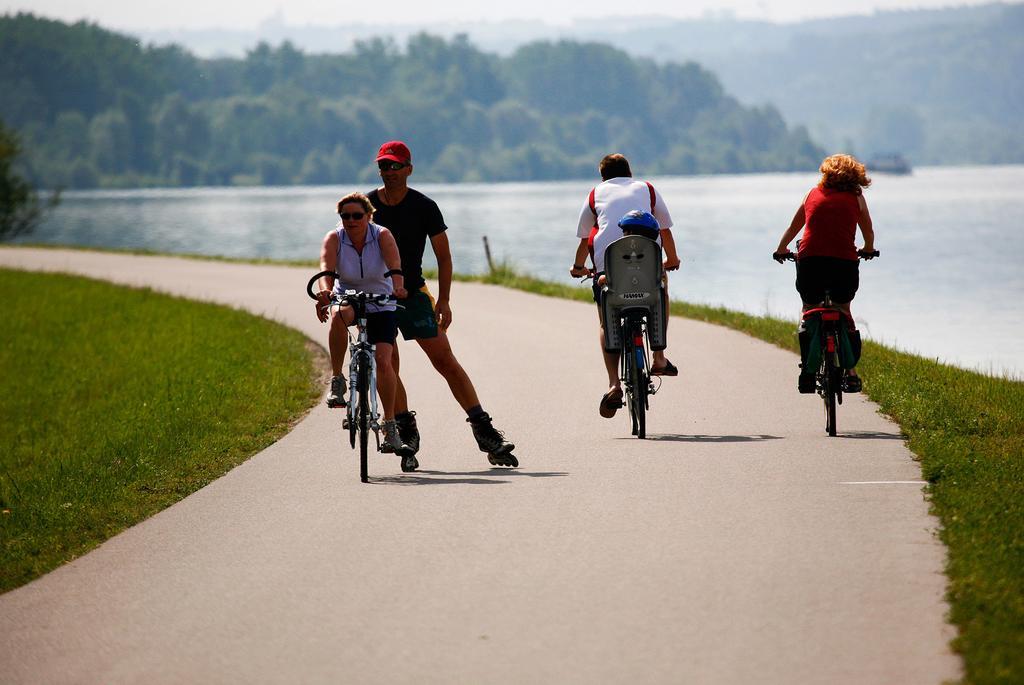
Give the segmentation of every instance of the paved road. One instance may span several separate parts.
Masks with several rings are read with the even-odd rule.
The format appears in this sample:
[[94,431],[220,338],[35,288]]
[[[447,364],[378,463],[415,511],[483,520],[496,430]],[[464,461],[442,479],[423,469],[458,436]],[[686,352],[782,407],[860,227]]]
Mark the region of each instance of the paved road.
[[[840,411],[840,438],[824,437],[819,401],[795,393],[796,356],[731,331],[678,318],[672,321],[670,355],[682,372],[654,398],[647,442],[630,439],[625,415],[604,421],[596,411],[602,388],[593,307],[479,285],[455,284],[453,344],[497,424],[517,442],[520,470],[492,470],[477,449],[457,406],[418,350],[404,346],[403,369],[424,434],[419,474],[401,474],[396,457],[382,455],[371,462],[372,484],[359,484],[357,462],[342,441],[338,414],[318,407],[288,436],[209,486],[32,584],[0,596],[0,680],[6,683],[624,683],[937,683],[959,676],[962,666],[947,646],[955,631],[945,623],[943,552],[919,484],[920,473],[895,426],[859,397],[848,397]],[[240,306],[288,323],[322,342],[327,338],[302,290],[309,270],[81,252],[3,249],[0,264],[80,273]]]

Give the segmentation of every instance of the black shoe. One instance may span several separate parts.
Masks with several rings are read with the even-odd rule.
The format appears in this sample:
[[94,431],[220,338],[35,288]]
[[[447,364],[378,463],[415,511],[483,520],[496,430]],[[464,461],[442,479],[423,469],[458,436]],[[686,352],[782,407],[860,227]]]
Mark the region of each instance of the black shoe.
[[504,439],[504,434],[493,427],[491,417],[485,412],[475,417],[466,419],[471,425],[474,437],[481,451],[493,455],[507,454],[513,450],[515,446]]
[[420,438],[415,417],[416,411],[407,411],[396,414],[395,419],[402,442],[412,449],[414,454],[418,452],[420,447]]
[[402,457],[401,466],[401,470],[404,472],[413,472],[418,468],[419,464],[415,456],[410,454]]
[[849,393],[857,393],[862,391],[862,383],[860,377],[856,375],[847,375],[844,380],[844,392]]
[[805,374],[801,373],[798,378],[798,388],[800,393],[805,394],[813,394],[816,390],[816,379],[814,374]]

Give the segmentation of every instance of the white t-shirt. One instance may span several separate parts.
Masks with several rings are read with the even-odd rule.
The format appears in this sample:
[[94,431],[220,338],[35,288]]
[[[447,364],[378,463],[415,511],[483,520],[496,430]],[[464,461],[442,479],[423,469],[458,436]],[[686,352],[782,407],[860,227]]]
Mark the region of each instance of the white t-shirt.
[[[636,180],[630,177],[616,177],[603,182],[594,188],[594,204],[597,215],[598,232],[594,241],[594,258],[596,271],[604,271],[604,253],[609,244],[622,237],[622,230],[618,227],[618,223],[624,215],[633,210],[651,211],[650,189],[646,182]],[[581,239],[587,239],[594,224],[594,214],[591,210],[588,196],[580,212],[577,237]],[[658,221],[661,229],[668,229],[672,227],[672,219],[662,197],[655,188],[655,201],[652,213]]]

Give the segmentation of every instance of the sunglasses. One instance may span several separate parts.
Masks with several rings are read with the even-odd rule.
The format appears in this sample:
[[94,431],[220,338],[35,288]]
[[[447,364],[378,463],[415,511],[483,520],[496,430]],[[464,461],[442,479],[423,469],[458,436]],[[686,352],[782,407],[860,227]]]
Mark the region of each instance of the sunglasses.
[[400,170],[404,168],[409,165],[400,162],[394,161],[379,161],[378,166],[379,170],[384,171],[396,171]]
[[346,221],[349,220],[359,220],[363,219],[367,214],[363,212],[356,212],[348,213],[344,212],[339,214],[341,219]]

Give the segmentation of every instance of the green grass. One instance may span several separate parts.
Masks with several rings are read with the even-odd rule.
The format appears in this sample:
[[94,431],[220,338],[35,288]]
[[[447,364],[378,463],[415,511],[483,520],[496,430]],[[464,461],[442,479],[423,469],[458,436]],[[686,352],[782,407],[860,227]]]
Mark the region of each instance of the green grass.
[[[948,549],[950,619],[960,631],[952,646],[964,657],[967,683],[1024,683],[1024,382],[978,374],[866,341],[859,369],[867,395],[899,424],[921,466],[932,508],[942,523],[941,538]],[[733,328],[798,353],[794,321],[748,315],[720,308],[674,302],[671,313]],[[505,263],[486,276],[459,276],[460,280],[483,282],[549,296],[592,302],[590,288],[550,283],[517,273]]]
[[303,336],[294,330],[235,310],[69,276],[0,270],[0,300],[3,304],[3,335],[0,341],[0,553],[0,592],[14,588],[93,548],[102,541],[188,495],[279,438],[315,401],[320,389],[314,384],[311,353]]

